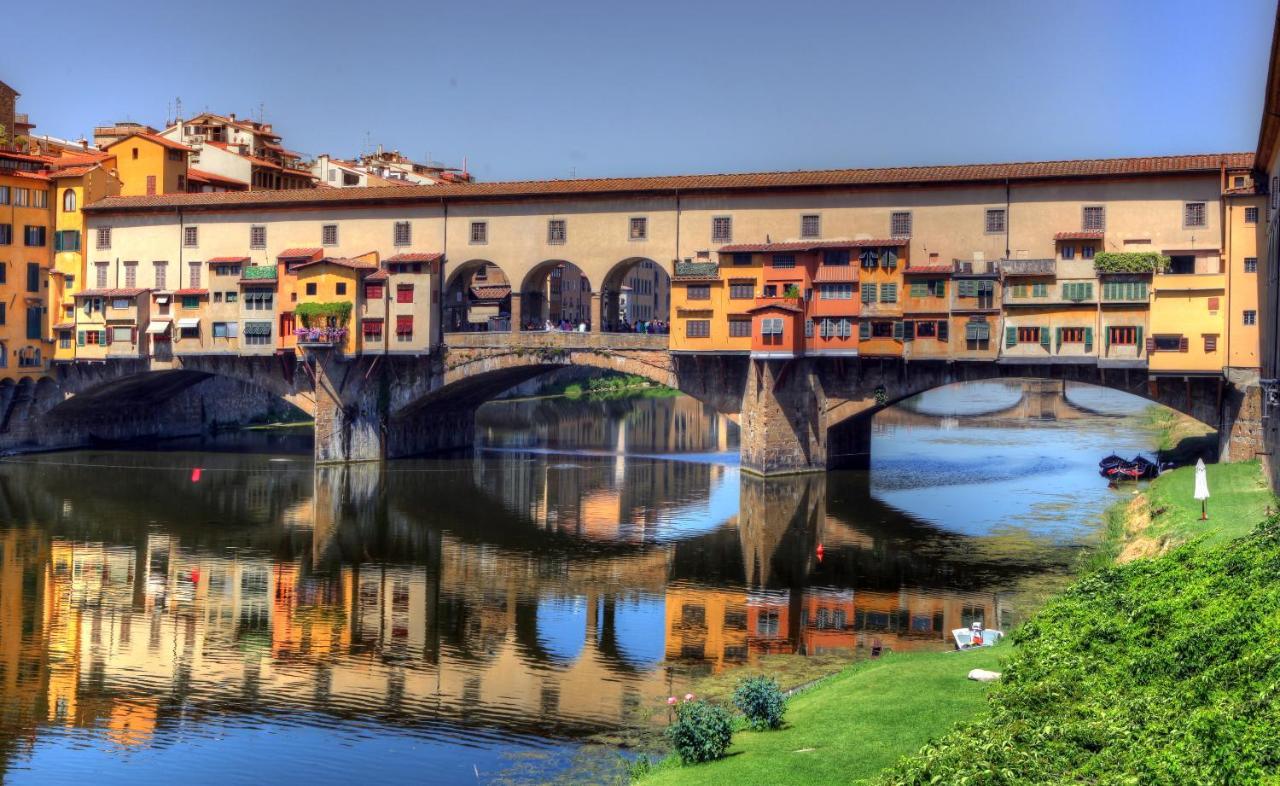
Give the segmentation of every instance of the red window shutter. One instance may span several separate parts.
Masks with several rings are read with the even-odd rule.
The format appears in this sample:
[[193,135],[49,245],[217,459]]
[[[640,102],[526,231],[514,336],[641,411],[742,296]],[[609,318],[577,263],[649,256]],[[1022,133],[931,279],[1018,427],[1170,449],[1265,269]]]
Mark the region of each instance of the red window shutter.
[[1204,335],[1204,352],[1216,352],[1217,346],[1217,335]]
[[397,286],[397,303],[413,303],[413,285],[409,284],[403,284]]
[[397,333],[412,333],[413,327],[413,317],[410,315],[401,315],[396,317],[396,325]]
[[382,331],[383,320],[379,319],[366,319],[363,323],[363,331],[365,335],[379,335]]
[[1179,351],[1184,353],[1189,351],[1189,339],[1184,336],[1180,337],[1180,342]]
[[1220,301],[1218,297],[1212,297],[1208,299],[1208,310],[1213,311],[1219,310]]
[[383,299],[384,293],[382,284],[370,284],[366,286],[366,299],[371,300],[379,300]]

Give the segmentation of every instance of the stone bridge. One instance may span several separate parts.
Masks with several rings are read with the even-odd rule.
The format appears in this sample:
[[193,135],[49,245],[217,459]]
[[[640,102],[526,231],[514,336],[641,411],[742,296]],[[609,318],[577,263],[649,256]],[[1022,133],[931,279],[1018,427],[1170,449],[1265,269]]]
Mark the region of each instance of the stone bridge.
[[45,380],[0,385],[0,449],[51,449],[145,437],[181,436],[297,408],[314,417],[317,463],[382,460],[471,445],[477,407],[511,387],[558,367],[579,366],[633,374],[680,390],[740,422],[743,468],[768,475],[864,464],[869,456],[871,416],[886,407],[927,390],[956,382],[1011,378],[1063,380],[1111,387],[1168,406],[1220,429],[1222,459],[1252,458],[1260,449],[1261,411],[1257,387],[1218,376],[1150,379],[1144,369],[1102,369],[1095,365],[809,357],[790,360],[756,360],[743,355],[670,353],[663,335],[552,332],[448,334],[448,344],[432,355],[387,354],[346,357],[328,348],[308,348],[301,356],[194,355],[162,362],[145,359],[60,364]]

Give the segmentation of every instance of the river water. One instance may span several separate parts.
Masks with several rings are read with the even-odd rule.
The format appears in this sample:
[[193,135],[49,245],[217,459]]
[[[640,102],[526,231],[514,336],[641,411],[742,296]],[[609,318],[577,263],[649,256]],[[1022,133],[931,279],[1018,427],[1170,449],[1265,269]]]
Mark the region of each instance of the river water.
[[698,677],[774,653],[834,653],[854,659],[878,645],[898,650],[948,647],[948,630],[981,618],[988,626],[1016,624],[1033,606],[1036,587],[1060,583],[1115,495],[1096,474],[1098,457],[1149,449],[1139,400],[1097,389],[1002,382],[942,388],[880,414],[875,421],[871,471],[761,480],[738,471],[735,425],[689,398],[541,399],[490,404],[478,420],[483,449],[455,458],[315,470],[306,431],[250,432],[135,451],[79,451],[23,457],[0,463],[0,780],[6,783],[351,782],[527,783],[582,775],[589,737],[616,730]]

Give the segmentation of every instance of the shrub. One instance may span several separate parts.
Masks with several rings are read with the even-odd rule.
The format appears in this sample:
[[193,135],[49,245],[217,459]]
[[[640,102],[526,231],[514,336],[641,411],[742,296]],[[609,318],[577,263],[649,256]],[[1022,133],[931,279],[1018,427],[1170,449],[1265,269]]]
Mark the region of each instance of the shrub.
[[781,727],[786,707],[786,700],[776,680],[770,677],[757,676],[744,679],[739,682],[733,694],[733,703],[745,716],[749,725],[756,730],[776,729]]
[[724,709],[701,700],[687,700],[675,706],[676,719],[668,728],[666,734],[682,761],[687,764],[704,762],[722,758],[731,741],[732,733],[732,723],[730,715]]
[[1170,264],[1170,257],[1154,252],[1100,252],[1094,256],[1095,271],[1102,273],[1131,273],[1164,272]]

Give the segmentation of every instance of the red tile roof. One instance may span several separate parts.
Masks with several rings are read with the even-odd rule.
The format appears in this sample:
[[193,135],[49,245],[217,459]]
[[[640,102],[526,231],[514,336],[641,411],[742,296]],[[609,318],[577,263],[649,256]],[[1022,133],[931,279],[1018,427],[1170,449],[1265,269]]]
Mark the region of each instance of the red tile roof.
[[813,279],[814,283],[848,283],[858,281],[859,273],[858,268],[852,265],[821,265],[818,269]]
[[1054,239],[1058,241],[1065,240],[1102,240],[1104,237],[1104,232],[1100,231],[1069,231],[1056,233]]
[[439,260],[443,257],[443,253],[401,253],[383,260],[388,263],[434,262]]
[[379,269],[365,277],[365,282],[382,282],[388,280],[388,271],[384,269]]
[[227,264],[246,263],[251,261],[249,256],[224,256],[222,257],[216,257],[208,259],[206,263],[213,264]]
[[876,239],[787,242],[758,244],[740,244],[725,246],[718,249],[718,253],[767,253],[790,252],[807,252],[828,249],[842,249],[864,247],[899,247],[909,244],[909,238],[882,238]]
[[751,313],[764,310],[773,309],[778,309],[798,313],[802,313],[803,309],[797,304],[787,301],[776,301],[774,302],[768,302],[760,303],[750,308],[746,309],[747,313]]
[[48,173],[50,178],[62,178],[79,177],[87,174],[97,168],[97,163],[86,165],[78,165],[68,166]]
[[192,288],[185,288],[174,291],[174,296],[208,296],[208,289]]
[[373,263],[349,258],[333,257],[325,257],[317,259],[312,259],[296,264],[290,266],[290,270],[295,270],[319,264],[330,264],[357,270],[376,270],[377,266]]
[[61,330],[72,329],[76,326],[74,322],[64,322],[53,325],[53,330]]
[[249,185],[247,182],[219,175],[195,168],[188,167],[187,181],[196,182],[204,182],[213,185],[231,186],[243,189],[247,189]]
[[193,149],[188,146],[159,135],[138,131],[131,134],[106,146],[105,150],[109,150],[114,147],[135,138],[141,138],[167,148],[187,152],[193,152]]
[[289,248],[277,254],[277,258],[283,260],[301,259],[315,257],[323,253],[323,248]]
[[141,288],[106,288],[102,289],[88,289],[75,293],[73,297],[135,297],[148,291],[147,289]]
[[903,274],[924,273],[945,273],[949,274],[953,272],[953,264],[949,262],[935,262],[933,263],[910,263],[907,267],[903,269]]
[[479,285],[471,287],[472,295],[476,298],[482,300],[499,300],[508,296],[511,292],[511,287],[508,285]]
[[1252,167],[1253,153],[1228,153],[1151,157],[1039,162],[759,173],[481,183],[280,191],[265,190],[225,194],[176,194],[106,198],[85,208],[90,211],[164,209],[178,207],[217,209],[241,209],[303,203],[334,204],[408,202],[434,202],[449,198],[465,199],[587,195],[599,194],[815,188],[888,187],[914,185],[1094,178],[1117,178],[1197,173],[1218,175],[1223,167]]

